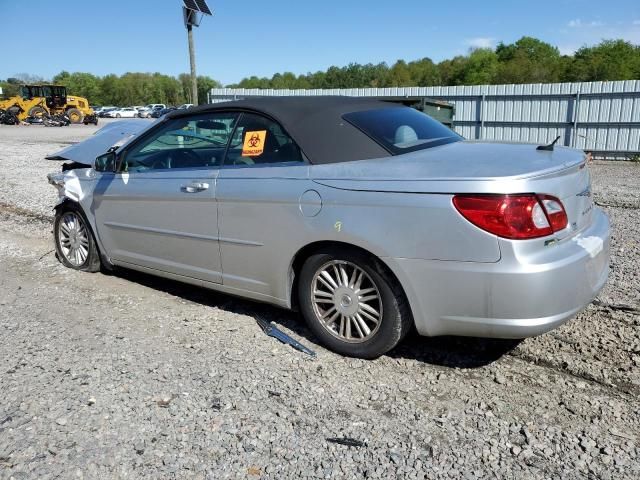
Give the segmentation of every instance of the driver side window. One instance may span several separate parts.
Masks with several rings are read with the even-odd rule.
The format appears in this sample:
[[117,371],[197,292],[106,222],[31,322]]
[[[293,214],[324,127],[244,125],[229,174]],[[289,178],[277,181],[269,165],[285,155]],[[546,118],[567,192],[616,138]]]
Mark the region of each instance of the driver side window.
[[231,140],[224,164],[226,166],[258,166],[268,164],[273,164],[293,162],[304,162],[300,149],[290,136],[275,121],[257,114],[249,113],[243,113]]
[[188,168],[199,168],[216,167],[220,165],[230,136],[234,130],[238,115],[230,112],[202,114],[183,118],[170,119],[150,135],[126,150],[120,163],[118,171],[123,172],[141,172],[153,170]]

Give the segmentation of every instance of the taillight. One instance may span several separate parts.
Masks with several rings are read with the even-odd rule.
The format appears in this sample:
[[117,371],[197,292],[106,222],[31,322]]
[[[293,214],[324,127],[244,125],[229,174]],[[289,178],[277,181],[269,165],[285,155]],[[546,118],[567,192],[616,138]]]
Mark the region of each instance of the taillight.
[[568,221],[566,213],[560,200],[554,197],[547,195],[537,195],[542,204],[546,212],[553,231],[556,232],[566,228]]
[[547,195],[524,194],[508,195],[464,195],[453,196],[453,203],[456,209],[469,221],[483,230],[508,239],[528,239],[546,236],[563,229],[567,226],[567,216],[561,201],[554,197]]

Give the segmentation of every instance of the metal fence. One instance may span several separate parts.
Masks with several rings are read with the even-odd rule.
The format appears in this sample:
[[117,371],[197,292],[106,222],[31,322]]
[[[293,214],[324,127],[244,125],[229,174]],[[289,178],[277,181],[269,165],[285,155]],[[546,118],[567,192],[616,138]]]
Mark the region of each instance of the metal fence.
[[212,89],[209,94],[209,103],[255,96],[287,96],[336,95],[377,97],[400,96],[423,96],[446,101],[455,105],[454,129],[468,139],[546,143],[561,135],[561,144],[593,152],[595,156],[611,158],[626,158],[640,155],[640,80],[625,81],[543,84],[378,88],[311,90],[239,89],[223,88]]

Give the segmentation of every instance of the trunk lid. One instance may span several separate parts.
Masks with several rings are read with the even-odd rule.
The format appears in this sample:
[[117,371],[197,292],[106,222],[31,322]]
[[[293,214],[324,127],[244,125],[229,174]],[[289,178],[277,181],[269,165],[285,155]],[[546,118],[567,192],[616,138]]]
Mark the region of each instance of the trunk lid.
[[379,159],[311,166],[310,176],[317,183],[329,187],[347,190],[436,194],[491,193],[497,194],[530,193],[548,194],[559,198],[565,207],[569,224],[568,228],[556,237],[563,238],[583,229],[591,223],[593,207],[589,172],[586,166],[586,155],[580,150],[557,146],[553,151],[536,150],[537,145],[464,141],[402,155]]
[[340,180],[343,184],[346,180],[355,188],[361,183],[385,190],[396,183],[407,186],[416,181],[425,181],[430,183],[435,181],[462,180],[476,181],[481,180],[514,179],[525,178],[555,172],[582,162],[585,156],[581,151],[564,147],[557,147],[552,151],[536,150],[536,145],[463,141],[401,155],[377,159],[317,165],[313,165],[311,174],[316,181],[327,181]]

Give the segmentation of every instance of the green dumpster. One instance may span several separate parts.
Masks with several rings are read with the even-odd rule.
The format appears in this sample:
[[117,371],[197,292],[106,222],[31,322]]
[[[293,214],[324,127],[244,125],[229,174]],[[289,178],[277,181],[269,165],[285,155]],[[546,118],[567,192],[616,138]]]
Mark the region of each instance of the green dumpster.
[[452,129],[455,115],[455,106],[444,101],[418,96],[413,97],[397,96],[398,97],[390,96],[388,97],[375,97],[381,100],[391,102],[398,103],[415,108],[427,114]]

